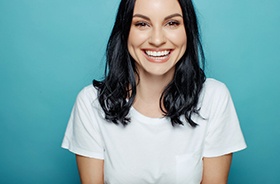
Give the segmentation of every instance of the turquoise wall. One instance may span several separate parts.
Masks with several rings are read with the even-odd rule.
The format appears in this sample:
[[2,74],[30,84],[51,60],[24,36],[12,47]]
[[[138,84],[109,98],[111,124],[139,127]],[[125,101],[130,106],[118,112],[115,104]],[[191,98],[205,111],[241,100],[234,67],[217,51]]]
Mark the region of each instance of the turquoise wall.
[[[50,184],[79,183],[74,155],[60,148],[61,143],[71,109],[78,91],[84,86],[90,83],[93,78],[100,78],[103,72],[104,62],[104,52],[119,0],[84,0],[80,1],[68,0],[0,0],[0,142],[1,146],[0,157],[0,183],[6,184]],[[280,78],[278,74],[280,70],[280,15],[279,11],[280,1],[276,0],[265,1],[255,0],[245,0],[241,1],[229,0],[214,0],[208,1],[196,0],[196,4],[203,34],[203,40],[208,64],[206,69],[208,76],[214,77],[226,83],[232,94],[248,146],[246,150],[235,154],[229,179],[229,184],[275,184],[280,183],[280,160],[279,156],[280,148]]]

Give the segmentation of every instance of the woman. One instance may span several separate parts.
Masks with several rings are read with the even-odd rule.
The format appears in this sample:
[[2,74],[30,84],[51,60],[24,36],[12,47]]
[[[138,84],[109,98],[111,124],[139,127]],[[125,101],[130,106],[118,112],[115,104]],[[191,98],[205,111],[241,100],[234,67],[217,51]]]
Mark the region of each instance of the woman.
[[104,81],[94,81],[92,85],[85,87],[79,94],[71,115],[62,146],[76,154],[77,163],[82,183],[141,184],[149,183],[170,184],[221,184],[226,183],[233,153],[246,147],[233,104],[229,93],[224,84],[213,79],[206,79],[200,63],[203,64],[204,56],[200,41],[196,17],[191,0],[121,0],[115,23],[107,47],[107,64],[108,68]]

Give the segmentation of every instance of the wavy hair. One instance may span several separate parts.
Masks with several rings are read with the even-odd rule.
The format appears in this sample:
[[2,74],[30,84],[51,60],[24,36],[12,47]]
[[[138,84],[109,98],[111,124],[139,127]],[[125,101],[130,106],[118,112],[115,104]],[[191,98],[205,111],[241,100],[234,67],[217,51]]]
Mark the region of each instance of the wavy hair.
[[[101,81],[93,80],[93,85],[98,91],[98,100],[105,114],[105,119],[110,122],[117,124],[127,125],[130,121],[128,114],[136,95],[136,88],[137,84],[136,80],[137,70],[135,66],[135,62],[129,53],[127,46],[128,38],[132,20],[135,0],[121,0],[116,17],[114,26],[110,35],[106,50],[106,59],[105,78]],[[188,123],[194,128],[197,124],[191,119],[192,113],[198,113],[199,109],[197,106],[200,92],[203,86],[205,79],[205,75],[203,70],[204,66],[204,54],[200,38],[198,24],[193,4],[191,0],[178,0],[183,13],[184,24],[187,36],[187,50],[177,63],[175,67],[174,79],[167,85],[162,94],[160,100],[160,107],[165,116],[166,117],[170,118],[172,125],[184,125],[180,118],[183,114]]]

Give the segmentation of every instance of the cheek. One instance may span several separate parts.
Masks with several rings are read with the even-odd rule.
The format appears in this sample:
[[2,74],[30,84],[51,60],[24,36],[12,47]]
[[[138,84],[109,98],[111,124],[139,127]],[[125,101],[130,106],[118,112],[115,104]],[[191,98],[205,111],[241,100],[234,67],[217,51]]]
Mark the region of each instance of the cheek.
[[176,32],[172,33],[174,34],[169,35],[169,40],[174,44],[180,47],[186,47],[187,43],[187,37],[185,32],[183,31],[180,31]]
[[134,31],[132,30],[129,35],[128,40],[128,45],[127,43],[128,50],[133,59],[137,62],[140,55],[141,49],[141,45],[146,42],[144,41],[147,40],[147,34],[143,33],[144,32]]
[[135,42],[133,34],[130,33],[128,39],[128,43],[127,44],[128,50],[131,56],[134,56],[134,47],[135,43],[133,42]]
[[147,33],[143,31],[137,31],[132,28],[129,34],[128,45],[129,46],[136,48],[134,47],[140,47],[142,43],[143,44],[147,39]]
[[136,32],[132,32],[129,34],[127,46],[129,53],[135,61],[136,59],[137,61],[137,55],[136,53],[137,51],[138,46],[139,48],[140,42],[135,33]]

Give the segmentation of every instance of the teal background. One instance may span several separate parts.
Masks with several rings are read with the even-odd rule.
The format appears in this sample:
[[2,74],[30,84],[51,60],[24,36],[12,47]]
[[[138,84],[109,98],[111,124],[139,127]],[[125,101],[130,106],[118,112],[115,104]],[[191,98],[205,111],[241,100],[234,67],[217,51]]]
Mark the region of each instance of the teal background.
[[[119,1],[113,0],[0,0],[0,142],[1,146],[0,157],[0,184],[49,184],[80,183],[75,163],[74,155],[60,147],[71,109],[77,94],[82,87],[91,83],[93,78],[101,79],[103,73],[104,63],[104,53],[108,37],[110,33]],[[280,184],[280,161],[279,157],[280,147],[280,79],[278,75],[280,68],[280,15],[279,11],[280,1],[276,0],[265,1],[257,0],[213,0],[209,1],[195,0],[201,25],[203,41],[208,65],[206,69],[208,76],[213,77],[226,83],[232,94],[248,146],[247,150],[234,154],[229,180],[229,184]]]

